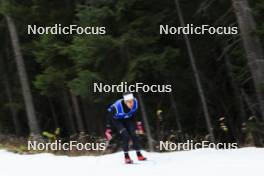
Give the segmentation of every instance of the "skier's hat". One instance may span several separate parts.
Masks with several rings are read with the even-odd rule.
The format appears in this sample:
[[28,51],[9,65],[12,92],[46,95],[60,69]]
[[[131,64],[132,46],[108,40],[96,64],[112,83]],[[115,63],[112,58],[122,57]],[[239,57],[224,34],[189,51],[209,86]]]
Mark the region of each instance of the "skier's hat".
[[123,92],[123,97],[124,101],[127,101],[135,99],[134,98],[133,93],[129,92],[125,92],[124,94]]

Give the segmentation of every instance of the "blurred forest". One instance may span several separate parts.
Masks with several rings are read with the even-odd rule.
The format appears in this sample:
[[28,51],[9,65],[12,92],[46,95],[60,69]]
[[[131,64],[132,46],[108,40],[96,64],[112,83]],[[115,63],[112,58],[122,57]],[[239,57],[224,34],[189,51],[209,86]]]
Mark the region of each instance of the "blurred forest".
[[[121,97],[122,93],[93,93],[92,88],[94,82],[102,82],[106,84],[119,84],[122,80],[130,83],[141,82],[147,84],[171,84],[173,89],[172,93],[141,93],[135,96],[140,97],[141,112],[138,118],[144,117],[144,123],[147,129],[149,143],[155,143],[160,140],[183,141],[189,139],[197,141],[208,139],[214,142],[236,142],[241,146],[264,146],[264,60],[263,53],[264,31],[264,0],[194,0],[162,0],[55,0],[51,1],[43,0],[0,0],[0,139],[0,143],[8,142],[12,138],[26,139],[30,136],[43,136],[48,139],[54,136],[67,140],[81,136],[89,138],[100,138],[104,137],[106,109],[112,102]],[[166,24],[173,26],[182,26],[181,16],[185,23],[199,25],[208,24],[214,26],[239,26],[239,35],[187,35],[159,35],[159,25]],[[107,30],[107,35],[27,35],[27,24],[35,24],[41,26],[52,26],[57,23],[64,26],[75,24],[82,26],[105,26]]]

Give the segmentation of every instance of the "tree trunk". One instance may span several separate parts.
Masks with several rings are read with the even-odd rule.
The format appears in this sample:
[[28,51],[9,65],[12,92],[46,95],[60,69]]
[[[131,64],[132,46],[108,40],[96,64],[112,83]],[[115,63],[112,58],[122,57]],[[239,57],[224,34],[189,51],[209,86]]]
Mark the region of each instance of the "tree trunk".
[[[13,96],[11,91],[11,87],[9,83],[9,81],[7,75],[7,70],[5,69],[7,66],[5,62],[4,63],[4,58],[0,58],[0,62],[1,74],[3,79],[3,83],[5,90],[8,101],[10,104],[14,103]],[[17,113],[17,109],[13,107],[9,107],[12,116],[12,120],[14,125],[15,130],[15,134],[18,136],[21,135],[22,131],[22,129],[20,125]],[[7,52],[7,57],[9,56]],[[8,47],[7,50],[8,52]]]
[[60,126],[57,114],[56,113],[56,112],[53,101],[52,100],[50,97],[48,97],[48,101],[49,105],[52,115],[54,121],[55,127],[56,128],[60,127]]
[[16,29],[15,24],[13,20],[9,15],[5,15],[5,19],[6,19],[10,36],[12,45],[14,50],[15,59],[18,71],[20,81],[22,89],[22,93],[23,95],[26,108],[28,123],[32,137],[36,137],[40,135],[40,129],[37,121],[37,117],[36,117],[34,104],[32,98],[31,92],[25,67],[23,58],[20,47],[19,40]]
[[83,123],[82,116],[80,110],[78,99],[72,92],[71,94],[71,98],[73,106],[73,109],[74,111],[77,124],[78,132],[82,133],[85,132],[84,124]]
[[64,91],[63,102],[63,106],[62,110],[64,110],[66,107],[66,111],[67,112],[63,111],[64,113],[66,118],[66,122],[67,130],[70,136],[71,135],[76,134],[76,130],[74,121],[73,117],[72,108],[68,98],[68,95],[66,91]]
[[243,95],[245,102],[248,107],[248,109],[249,109],[251,113],[250,116],[253,116],[251,115],[256,116],[256,112],[254,106],[254,105],[250,99],[249,97],[244,90],[245,89],[241,89],[241,94]]
[[[238,121],[233,122],[233,119],[231,123],[234,135],[237,141],[239,141],[239,136],[241,124],[244,122],[246,122],[246,115],[245,108],[241,92],[240,91],[239,87],[235,80],[233,76],[232,70],[232,66],[226,53],[224,53],[224,59],[225,65],[227,72],[228,77],[230,81],[230,84],[233,90],[233,94],[235,99],[236,106],[235,104],[236,110],[239,115]],[[238,124],[239,126],[236,125]]]
[[143,123],[144,123],[147,135],[149,149],[150,151],[154,151],[153,140],[153,138],[152,138],[149,124],[148,119],[145,108],[144,103],[142,97],[140,93],[138,93],[138,96],[141,107],[141,109],[140,107],[142,115]]
[[86,100],[83,98],[81,98],[81,108],[84,114],[84,120],[86,131],[89,135],[92,131],[93,132],[92,126],[91,126],[89,117],[90,117],[91,112],[88,111],[88,104],[87,100]]
[[182,130],[182,126],[180,121],[180,117],[177,106],[176,101],[174,99],[172,92],[170,92],[169,97],[170,95],[170,100],[173,111],[175,116],[177,128],[177,135],[179,136],[180,142],[183,142],[184,140],[183,132]]
[[[20,125],[17,113],[17,110],[15,108],[11,107],[10,108],[10,109],[12,117],[13,125],[14,123],[15,132],[17,136],[21,135],[22,130]],[[10,87],[9,82],[5,79],[4,81],[6,92],[7,97],[9,102],[12,103],[14,102],[13,99],[10,89]]]
[[242,122],[245,122],[246,120],[246,114],[244,105],[242,95],[241,95],[239,87],[235,80],[233,76],[232,70],[232,66],[226,53],[224,53],[224,57],[225,65],[227,72],[227,74],[229,78],[231,86],[233,90],[233,94],[234,94],[236,100],[236,104],[237,112],[238,112]]
[[[189,35],[184,34],[184,37],[187,48],[190,61],[191,65],[194,75],[199,94],[201,101],[204,114],[207,125],[208,131],[210,136],[210,140],[213,142],[215,142],[215,137],[214,135],[210,117],[207,105],[206,100],[202,86],[200,79],[200,78],[196,64],[192,49],[188,36]],[[177,11],[181,26],[185,26],[185,23],[182,14],[179,2],[177,1],[179,0],[175,0]]]
[[172,108],[174,112],[175,117],[178,131],[180,133],[182,133],[182,126],[180,120],[180,116],[179,115],[177,106],[175,100],[174,100],[172,92],[170,92],[169,97],[170,95],[170,100]]
[[248,61],[248,65],[251,71],[253,81],[256,91],[256,93],[260,109],[260,113],[262,117],[262,118],[264,122],[264,92],[263,88],[264,82],[264,64],[263,51],[258,37],[254,34],[253,34],[256,30],[256,25],[252,15],[252,13],[247,0],[232,0],[233,5],[238,22],[240,28],[241,34],[241,36],[247,57]]

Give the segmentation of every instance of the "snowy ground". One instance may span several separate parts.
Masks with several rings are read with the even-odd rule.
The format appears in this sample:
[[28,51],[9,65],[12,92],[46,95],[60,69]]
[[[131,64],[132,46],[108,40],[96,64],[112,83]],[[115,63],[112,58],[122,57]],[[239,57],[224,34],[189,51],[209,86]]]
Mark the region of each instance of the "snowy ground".
[[220,150],[206,149],[191,151],[187,151],[167,153],[144,153],[149,160],[140,162],[136,160],[134,152],[130,154],[136,164],[130,165],[123,164],[123,155],[121,152],[97,157],[84,156],[78,157],[56,156],[49,154],[21,155],[0,150],[0,176],[51,176],[55,175],[60,176],[90,176],[94,175],[103,176],[170,176],[224,176],[264,176],[264,149],[256,148],[242,148],[244,149],[230,150]]

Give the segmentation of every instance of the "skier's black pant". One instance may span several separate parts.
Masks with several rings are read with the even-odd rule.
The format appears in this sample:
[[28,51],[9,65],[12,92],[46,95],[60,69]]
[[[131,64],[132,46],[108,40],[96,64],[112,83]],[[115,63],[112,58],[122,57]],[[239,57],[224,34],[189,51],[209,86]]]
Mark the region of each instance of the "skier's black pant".
[[135,122],[132,118],[129,118],[125,119],[113,119],[113,124],[121,136],[122,140],[123,151],[126,152],[130,151],[129,150],[129,139],[131,138],[133,143],[133,147],[136,151],[140,150],[140,144],[139,139],[136,133],[135,134],[136,127]]

